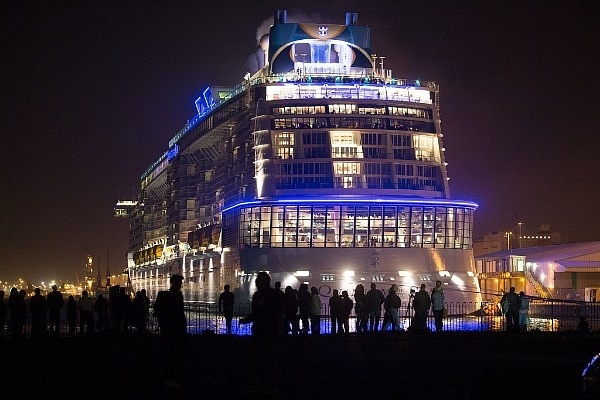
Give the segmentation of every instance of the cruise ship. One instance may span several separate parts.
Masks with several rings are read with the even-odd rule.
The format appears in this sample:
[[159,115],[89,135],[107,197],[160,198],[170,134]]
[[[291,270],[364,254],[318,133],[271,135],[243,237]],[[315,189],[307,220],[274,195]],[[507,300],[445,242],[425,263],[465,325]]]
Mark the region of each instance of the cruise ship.
[[316,287],[325,300],[335,288],[352,294],[359,283],[368,290],[373,281],[384,292],[397,283],[403,304],[424,282],[429,290],[441,279],[449,303],[478,303],[482,300],[472,253],[472,225],[477,203],[450,197],[439,109],[439,87],[436,83],[395,77],[371,51],[370,27],[359,26],[357,13],[345,13],[345,24],[290,23],[285,10],[276,10],[270,32],[262,37],[256,50],[245,58],[248,72],[236,87],[206,87],[195,102],[197,113],[170,139],[164,153],[141,175],[136,198],[118,202],[114,214],[131,219],[127,272],[135,290],[145,288],[150,295],[169,286],[169,276],[176,273],[185,276],[184,295],[188,301],[214,302],[226,283],[233,287],[237,302],[248,302],[254,290],[254,278],[259,271],[269,271],[273,281],[296,288],[303,282]]

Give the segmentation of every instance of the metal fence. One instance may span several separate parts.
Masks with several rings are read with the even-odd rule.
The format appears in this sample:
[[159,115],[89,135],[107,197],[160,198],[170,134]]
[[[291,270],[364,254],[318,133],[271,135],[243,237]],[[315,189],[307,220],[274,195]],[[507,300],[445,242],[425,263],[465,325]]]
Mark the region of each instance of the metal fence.
[[[530,303],[528,330],[547,331],[555,332],[560,331],[575,331],[582,316],[586,318],[592,331],[600,329],[600,303],[576,302],[570,302],[555,300],[540,300]],[[506,330],[506,318],[501,314],[499,304],[494,302],[472,303],[446,303],[448,317],[444,318],[444,330],[451,331],[501,331]],[[208,303],[187,303],[186,308],[186,314],[188,322],[188,332],[194,334],[200,334],[206,331],[213,333],[222,334],[226,333],[226,325],[224,317],[218,313],[214,304]],[[248,315],[250,311],[250,304],[242,304],[235,307],[232,325],[232,334],[245,335],[250,334],[251,324],[239,324],[239,318]],[[399,309],[400,328],[406,330],[411,326],[414,313],[406,304]],[[328,305],[323,304],[321,319],[321,333],[327,334],[331,333],[331,323]],[[350,332],[356,332],[356,317],[353,312],[350,317]],[[434,317],[430,311],[427,320],[427,327],[434,330]],[[382,311],[379,325],[380,329],[383,321]]]
[[[588,321],[590,330],[595,331],[600,330],[600,303],[578,302],[573,302],[554,300],[535,300],[530,303],[528,330],[555,332],[576,330],[581,317],[585,317]],[[481,303],[447,303],[448,317],[444,318],[444,331],[501,331],[506,330],[506,318],[501,314],[498,303],[491,302]],[[218,312],[218,307],[215,303],[197,302],[186,302],[185,307],[188,334],[226,334],[226,322],[224,316]],[[235,305],[232,323],[232,333],[236,335],[249,335],[251,331],[251,324],[240,324],[239,320],[250,313],[251,304],[245,303]],[[400,329],[407,330],[411,325],[414,311],[404,304],[399,311]],[[332,330],[328,304],[323,304],[320,322],[322,334],[330,334]],[[146,322],[147,332],[152,334],[160,331],[151,307]],[[66,313],[64,309],[61,315],[61,321],[60,336],[69,336],[66,320]],[[24,329],[25,338],[31,335],[31,319],[29,314]],[[350,332],[356,332],[356,317],[353,312],[350,317]],[[430,312],[427,319],[427,327],[434,330],[434,315]],[[128,326],[127,331],[133,333],[137,333],[136,328]],[[4,336],[10,336],[5,327],[3,327]],[[383,318],[383,311],[378,328],[381,329]],[[79,334],[79,322],[76,329]],[[108,328],[114,330],[113,325]]]

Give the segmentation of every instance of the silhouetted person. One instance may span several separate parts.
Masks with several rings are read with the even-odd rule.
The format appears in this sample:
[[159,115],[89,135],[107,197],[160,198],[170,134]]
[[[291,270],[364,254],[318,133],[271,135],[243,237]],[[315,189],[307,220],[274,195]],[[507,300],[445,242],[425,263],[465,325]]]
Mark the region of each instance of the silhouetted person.
[[120,285],[114,285],[109,288],[109,294],[108,298],[109,304],[109,316],[112,330],[118,331],[122,325],[121,318],[121,312],[119,308],[119,297]]
[[298,334],[298,300],[295,292],[291,286],[287,286],[284,293],[283,302],[284,320],[286,332],[290,332],[294,335]]
[[18,339],[23,338],[27,307],[24,296],[14,286],[10,292],[7,303],[7,307],[10,312],[9,329],[13,338]]
[[354,308],[356,316],[356,329],[355,327],[357,333],[366,332],[367,330],[368,316],[368,312],[366,306],[367,300],[364,286],[362,284],[358,284],[355,289],[354,298],[355,304]]
[[319,335],[321,331],[320,326],[320,320],[322,304],[319,293],[317,288],[313,286],[311,289],[311,310],[310,314],[311,334],[315,335]]
[[346,334],[350,332],[349,327],[349,318],[354,305],[354,303],[349,297],[348,291],[344,290],[341,295],[342,303],[342,307],[340,311],[340,321],[339,325],[340,331],[339,333],[346,333]]
[[66,303],[67,322],[68,324],[69,336],[74,336],[76,333],[76,328],[78,316],[78,305],[73,296],[70,294]]
[[226,323],[226,330],[227,334],[232,334],[232,323],[235,299],[234,295],[230,290],[230,285],[224,285],[224,291],[219,295],[219,299],[218,303],[219,313],[223,313]]
[[147,327],[148,323],[149,313],[150,301],[149,297],[147,295],[146,289],[141,289],[140,291],[143,301],[145,307],[145,311],[144,316],[145,324]]
[[581,316],[580,319],[580,321],[578,323],[577,330],[579,333],[583,333],[585,334],[589,333],[590,329],[589,326],[589,322],[587,321],[585,316]]
[[309,318],[311,311],[312,296],[308,289],[308,284],[303,283],[299,285],[298,295],[298,300],[299,318],[302,323],[302,328],[299,333],[308,334],[309,328]]
[[143,295],[141,291],[137,291],[135,297],[132,302],[131,309],[131,323],[136,329],[137,333],[146,333],[146,319],[145,317],[146,313],[146,309],[145,300]]
[[520,300],[519,296],[515,291],[515,287],[510,287],[510,291],[504,294],[501,300],[502,305],[506,300],[508,303],[508,309],[505,315],[507,323],[507,331],[513,332],[517,332],[519,328],[519,316]]
[[385,300],[385,298],[382,292],[376,288],[376,284],[373,282],[370,286],[370,290],[366,293],[367,305],[367,310],[369,314],[369,326],[370,332],[377,332],[379,328],[379,324],[381,316],[381,308]]
[[120,287],[118,295],[116,299],[117,308],[116,325],[116,330],[118,331],[123,330],[124,332],[128,332],[129,328],[132,310],[132,300],[129,294],[127,294],[125,287]]
[[183,276],[176,274],[171,276],[170,281],[170,290],[159,292],[153,306],[154,314],[157,318],[160,329],[161,345],[161,359],[163,367],[164,383],[166,387],[179,387],[180,383],[177,381],[177,377],[182,374],[185,352],[185,348],[187,321],[185,316],[183,295],[181,291],[183,279]]
[[428,312],[431,306],[431,299],[429,294],[426,290],[426,284],[421,284],[420,290],[416,292],[413,301],[413,309],[415,313],[413,321],[414,323],[412,326],[413,329],[423,330],[427,328],[427,320]]
[[[277,383],[279,370],[279,358],[275,351],[278,347],[276,339],[285,334],[283,327],[283,302],[280,293],[270,286],[271,278],[267,272],[262,271],[257,274],[255,282],[257,291],[252,296],[251,313],[244,318],[240,319],[240,324],[252,323],[252,339],[247,356],[247,378],[246,387],[253,392],[267,392],[272,395],[278,389],[266,387]],[[264,376],[267,370],[270,377]]]
[[80,329],[79,334],[83,336],[86,332],[89,336],[89,334],[93,334],[94,330],[93,300],[88,294],[87,290],[84,290],[78,302],[79,320],[79,325]]
[[438,280],[435,287],[431,290],[431,307],[434,317],[436,333],[443,330],[443,322],[445,302],[445,297],[444,292],[442,286],[442,282]]
[[529,309],[530,301],[522,290],[519,294],[520,303],[519,304],[519,332],[526,332],[529,321]]
[[45,297],[41,295],[41,291],[40,288],[35,288],[34,293],[29,302],[29,308],[31,315],[31,335],[32,339],[38,339],[44,337],[47,332],[47,314],[48,310],[47,301]]
[[279,293],[282,298],[283,298],[284,294],[284,292],[281,288],[281,283],[280,281],[276,281],[274,285],[274,289]]
[[399,319],[399,315],[398,313],[401,306],[401,300],[397,294],[398,286],[395,284],[393,284],[390,289],[385,299],[384,305],[385,311],[388,317],[384,323],[381,331],[386,331],[391,324],[392,331],[400,331]]
[[4,300],[5,294],[4,290],[0,290],[0,340],[4,338],[4,334],[6,318],[8,311],[7,306]]
[[99,332],[103,332],[109,330],[109,302],[101,292],[94,303],[94,310],[98,318],[98,326],[97,328]]
[[244,318],[240,319],[240,323],[253,323],[252,328],[252,335],[259,337],[270,337],[279,336],[284,333],[283,327],[281,323],[283,320],[283,304],[281,296],[275,289],[270,286],[271,279],[268,273],[262,271],[257,274],[255,283],[257,289],[252,298],[251,313]]
[[61,326],[60,316],[61,310],[64,305],[64,300],[63,295],[58,289],[56,285],[52,285],[52,291],[47,294],[46,301],[47,299],[48,313],[49,329],[50,333],[56,336],[60,336],[60,324]]
[[337,288],[332,291],[332,296],[329,300],[329,308],[331,327],[331,334],[342,333],[342,325],[341,316],[343,309],[344,305],[341,297]]

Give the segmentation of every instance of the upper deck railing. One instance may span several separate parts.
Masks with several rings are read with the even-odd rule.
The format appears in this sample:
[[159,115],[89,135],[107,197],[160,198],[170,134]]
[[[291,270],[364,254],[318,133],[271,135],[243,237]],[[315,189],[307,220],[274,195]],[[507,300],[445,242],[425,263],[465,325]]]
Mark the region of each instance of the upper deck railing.
[[[266,75],[257,74],[253,77],[245,80],[233,87],[230,93],[222,98],[214,99],[215,103],[210,112],[201,115],[197,114],[186,122],[185,126],[169,141],[169,148],[173,148],[178,141],[199,124],[234,98],[253,86],[283,84],[295,85],[295,89],[286,91],[285,99],[325,98],[386,100],[432,104],[430,100],[426,100],[421,96],[411,96],[410,89],[424,89],[437,93],[438,89],[436,82],[394,78],[388,73],[371,74],[361,73],[351,73],[346,75],[326,73],[313,74],[309,75],[305,74],[289,73],[288,74]],[[168,158],[169,150],[168,150],[142,174],[142,180],[150,174]],[[300,90],[307,87],[312,90]],[[368,90],[378,88],[383,90]],[[401,93],[400,88],[406,89]]]

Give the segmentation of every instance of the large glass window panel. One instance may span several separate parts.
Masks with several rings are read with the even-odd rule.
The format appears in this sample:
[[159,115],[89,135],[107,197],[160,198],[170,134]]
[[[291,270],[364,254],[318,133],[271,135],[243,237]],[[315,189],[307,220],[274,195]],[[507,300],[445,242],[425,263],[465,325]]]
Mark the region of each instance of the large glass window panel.
[[446,247],[446,207],[436,207],[435,234],[435,247],[439,247],[442,248]]
[[326,232],[325,247],[340,247],[341,243],[340,238],[340,206],[327,206],[326,225]]
[[307,247],[311,246],[312,238],[312,214],[310,206],[300,206],[298,212],[298,247]]
[[271,234],[270,230],[271,224],[271,207],[261,207],[260,212],[260,247],[271,247]]
[[463,244],[462,248],[467,249],[472,248],[472,226],[473,214],[472,210],[468,209],[464,209],[464,237]]
[[446,248],[453,248],[455,239],[456,231],[456,215],[455,208],[449,206],[446,213],[447,217],[446,224]]
[[286,206],[284,215],[285,221],[285,230],[284,237],[285,235],[284,247],[296,247],[298,239],[298,230],[297,232],[298,224],[298,210],[297,206]]
[[251,242],[252,247],[260,247],[260,207],[252,207],[251,210],[250,232]]
[[277,206],[272,207],[272,215],[271,238],[271,247],[282,247],[283,243],[284,236],[283,214],[283,207]]
[[369,247],[369,206],[356,206],[355,209],[356,216],[355,235],[355,240],[356,244],[355,247]]
[[435,214],[435,207],[425,207],[423,210],[423,247],[433,247],[434,241]]
[[240,220],[240,236],[242,239],[242,243],[248,247],[251,247],[252,243],[252,237],[251,233],[252,231],[251,220],[252,222],[251,213],[251,208],[241,209]]
[[397,222],[398,226],[397,231],[397,239],[398,247],[410,247],[410,215],[411,211],[409,206],[399,206],[397,210]]
[[317,247],[324,247],[325,245],[326,222],[327,216],[327,211],[325,206],[314,206],[313,209],[312,232],[312,246]]
[[341,222],[341,247],[355,247],[355,206],[346,206],[342,208],[340,224]]
[[383,219],[383,236],[384,234],[383,245],[386,247],[396,247],[396,220],[397,212],[396,207],[388,206],[384,208]]
[[410,247],[422,247],[423,221],[423,207],[413,207],[411,211],[411,216],[410,239]]
[[454,248],[462,248],[463,244],[464,234],[464,210],[460,208],[456,208],[456,220],[455,227],[456,225],[455,239],[455,243]]
[[383,243],[383,207],[377,206],[371,206],[369,212],[369,243],[370,247],[382,247]]

